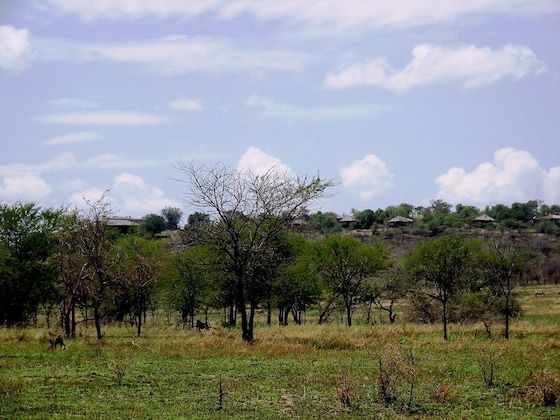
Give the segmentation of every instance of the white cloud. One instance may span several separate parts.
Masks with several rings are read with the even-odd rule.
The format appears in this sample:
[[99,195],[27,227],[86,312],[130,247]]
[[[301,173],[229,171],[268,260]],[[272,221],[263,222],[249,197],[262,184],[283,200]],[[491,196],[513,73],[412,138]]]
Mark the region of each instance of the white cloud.
[[135,159],[128,156],[117,155],[115,154],[106,153],[90,157],[90,158],[81,163],[81,166],[97,169],[124,168],[142,168],[156,166],[162,162],[150,159]]
[[169,118],[163,115],[147,113],[127,111],[108,110],[106,111],[81,111],[54,113],[37,116],[34,120],[41,123],[49,124],[72,125],[150,125],[157,124],[169,121]]
[[353,189],[360,191],[360,198],[363,200],[369,200],[385,191],[391,186],[394,175],[390,172],[385,162],[372,154],[368,154],[363,159],[354,161],[349,167],[340,167],[340,172],[342,179],[342,187]]
[[17,29],[8,25],[0,25],[0,67],[11,70],[20,70],[26,67],[30,61],[34,58],[34,55],[29,38],[29,31],[26,29]]
[[182,99],[171,100],[168,104],[169,109],[177,111],[188,112],[199,111],[203,109],[202,105],[199,101],[191,99],[184,98]]
[[167,198],[162,190],[145,182],[141,176],[128,173],[121,173],[113,178],[111,186],[105,190],[97,187],[85,187],[80,191],[76,192],[69,197],[69,202],[75,205],[79,208],[86,208],[86,201],[93,202],[98,200],[106,193],[106,199],[110,202],[112,211],[118,215],[139,217],[151,213],[159,213],[161,209],[168,206],[175,207],[181,207],[178,200]]
[[80,143],[97,140],[103,137],[99,133],[89,132],[76,132],[65,135],[57,136],[52,138],[46,141],[45,144],[50,145],[62,145]]
[[278,173],[290,175],[293,175],[293,171],[279,159],[266,153],[262,150],[255,147],[249,147],[239,160],[236,170],[239,172],[249,172],[255,175],[263,175],[272,170]]
[[388,110],[390,107],[380,106],[355,104],[336,106],[325,106],[313,108],[300,108],[288,105],[263,96],[253,95],[244,100],[245,105],[252,108],[261,109],[265,116],[275,117],[293,120],[332,120],[350,118],[354,118],[377,115],[383,111]]
[[546,174],[543,182],[544,196],[545,201],[550,204],[555,204],[560,203],[560,166],[550,169]]
[[180,35],[171,35],[161,38],[140,41],[105,43],[81,43],[63,40],[51,39],[37,40],[36,44],[41,53],[41,58],[46,61],[82,62],[105,61],[118,63],[139,65],[151,70],[169,74],[179,74],[195,72],[222,71],[238,72],[271,70],[288,71],[298,71],[303,67],[305,56],[297,52],[279,50],[269,47],[258,47],[253,43],[240,40],[236,42],[226,38],[198,37],[188,37]]
[[28,173],[23,173],[4,177],[0,186],[0,196],[4,199],[10,200],[33,201],[39,200],[49,195],[52,190],[47,182],[36,174]]
[[549,203],[557,203],[560,199],[560,167],[553,167],[548,172],[542,169],[536,159],[529,153],[525,151],[518,151],[512,148],[503,148],[496,151],[494,155],[494,161],[481,164],[468,174],[463,168],[450,168],[447,172],[436,179],[438,190],[437,197],[453,203],[457,203],[481,205],[499,203],[523,202],[534,199],[541,199]]
[[0,165],[0,176],[14,177],[26,174],[39,174],[48,171],[64,170],[72,167],[76,165],[76,160],[74,155],[70,153],[64,153],[41,163],[35,164],[12,163],[4,165]]
[[63,109],[70,109],[74,110],[79,109],[87,109],[98,108],[99,104],[95,101],[84,99],[78,98],[64,97],[62,98],[55,99],[47,102],[47,105],[54,108]]
[[112,187],[110,193],[115,202],[115,206],[118,207],[119,211],[126,215],[131,214],[138,214],[159,213],[161,209],[168,206],[175,207],[179,207],[178,200],[171,199],[166,197],[163,191],[159,188],[148,184],[139,176],[128,173],[122,173],[114,178]]
[[330,73],[325,76],[325,85],[330,88],[342,88],[360,85],[364,85],[398,91],[417,86],[422,86],[437,83],[459,82],[466,88],[473,88],[491,84],[506,78],[517,80],[525,76],[545,71],[544,65],[529,47],[514,45],[508,45],[499,50],[493,50],[489,48],[480,48],[472,45],[460,47],[456,49],[448,49],[423,43],[412,50],[412,61],[403,69],[399,71],[393,70],[385,58],[379,57],[365,63],[356,63],[346,67],[336,74]]
[[548,13],[559,9],[557,0],[473,0],[469,1],[455,0],[325,0],[302,1],[298,0],[230,0],[180,1],[174,0],[144,1],[131,1],[111,0],[87,2],[72,0],[46,0],[56,13],[78,15],[82,20],[89,21],[100,19],[134,19],[153,16],[162,18],[179,16],[188,19],[207,13],[213,14],[222,19],[231,19],[244,14],[249,14],[262,21],[284,19],[290,22],[301,22],[305,24],[338,28],[367,25],[372,26],[412,26],[453,20],[463,15],[482,14],[528,15]]

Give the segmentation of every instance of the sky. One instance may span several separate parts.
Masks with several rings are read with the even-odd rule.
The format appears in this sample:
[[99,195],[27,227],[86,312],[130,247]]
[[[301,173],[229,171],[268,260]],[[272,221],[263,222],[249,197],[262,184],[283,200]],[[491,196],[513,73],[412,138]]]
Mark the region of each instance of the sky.
[[194,211],[185,200],[185,176],[178,168],[180,162],[192,162],[197,166],[221,164],[240,170],[250,168],[257,174],[269,169],[332,180],[337,184],[312,210],[344,215],[356,210],[384,208],[402,203],[425,206],[435,199],[480,207],[539,199],[550,205],[560,203],[560,1],[554,0],[211,0],[0,0],[0,203],[33,202],[46,207],[79,206],[106,193],[116,215],[138,217],[177,206],[187,215]]

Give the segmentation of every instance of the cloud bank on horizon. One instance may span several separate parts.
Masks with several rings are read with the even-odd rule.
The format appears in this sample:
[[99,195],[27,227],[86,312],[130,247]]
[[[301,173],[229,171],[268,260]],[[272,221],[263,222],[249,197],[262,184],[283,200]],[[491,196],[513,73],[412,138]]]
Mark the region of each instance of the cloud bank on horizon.
[[107,190],[118,212],[138,216],[157,212],[165,206],[184,206],[174,163],[182,159],[221,163],[260,175],[271,168],[289,174],[317,174],[340,181],[337,195],[324,204],[324,211],[348,212],[353,208],[375,208],[406,202],[420,205],[438,197],[454,204],[488,205],[541,199],[550,204],[560,203],[560,103],[560,53],[558,49],[560,6],[557,0],[479,0],[468,2],[456,0],[348,0],[278,1],[212,0],[201,2],[114,0],[86,3],[74,0],[39,0],[35,2],[6,2],[0,24],[0,106],[6,111],[0,117],[3,154],[0,158],[0,201],[35,201],[49,206],[98,198]]

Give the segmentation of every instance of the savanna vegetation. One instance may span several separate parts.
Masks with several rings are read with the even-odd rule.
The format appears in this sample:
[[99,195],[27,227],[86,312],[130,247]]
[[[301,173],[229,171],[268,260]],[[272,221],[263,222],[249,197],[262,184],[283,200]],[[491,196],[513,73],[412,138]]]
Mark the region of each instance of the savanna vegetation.
[[[43,209],[33,203],[0,204],[0,418],[84,417],[89,418],[211,418],[226,415],[238,418],[424,417],[511,418],[550,418],[557,414],[560,395],[560,284],[560,228],[556,223],[560,207],[533,201],[481,209],[434,200],[428,208],[402,204],[385,209],[356,211],[344,220],[332,213],[310,213],[308,208],[327,195],[333,181],[287,176],[272,171],[260,177],[221,166],[201,167],[180,163],[188,205],[196,210],[181,230],[182,211],[165,207],[160,215],[148,214],[137,226],[115,227],[109,223],[113,214],[107,194],[83,209]],[[67,349],[54,347],[59,334]],[[483,212],[492,219],[476,219]]]

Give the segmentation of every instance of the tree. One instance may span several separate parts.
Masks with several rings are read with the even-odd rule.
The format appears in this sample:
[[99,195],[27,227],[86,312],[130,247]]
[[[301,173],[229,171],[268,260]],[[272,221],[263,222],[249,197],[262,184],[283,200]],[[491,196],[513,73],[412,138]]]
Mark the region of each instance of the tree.
[[188,219],[188,223],[189,227],[192,227],[198,224],[204,223],[208,223],[210,222],[210,218],[209,214],[200,212],[196,212],[194,213],[189,215]]
[[86,297],[84,280],[85,280],[84,272],[85,262],[84,257],[78,250],[80,241],[78,223],[81,223],[77,212],[73,211],[65,217],[62,227],[57,233],[58,245],[57,243],[56,251],[53,256],[53,260],[57,266],[59,279],[57,284],[61,322],[63,328],[67,337],[75,335],[76,325],[75,311],[77,303]]
[[330,293],[329,302],[334,303],[337,297],[341,298],[344,304],[346,315],[346,325],[351,327],[353,307],[360,297],[365,279],[372,276],[379,270],[385,267],[388,252],[380,242],[364,243],[352,236],[341,234],[329,235],[317,244],[317,265],[319,272],[325,280]]
[[127,235],[118,239],[113,247],[115,266],[115,278],[112,283],[113,289],[116,294],[126,298],[129,303],[132,317],[137,327],[137,336],[141,335],[143,315],[145,315],[148,304],[151,300],[156,287],[163,274],[165,266],[163,245],[160,241],[152,240],[136,235]]
[[101,308],[116,274],[111,252],[115,240],[118,233],[108,226],[107,221],[111,213],[111,204],[104,193],[100,198],[94,201],[85,200],[87,207],[84,212],[80,212],[76,224],[73,228],[77,238],[76,251],[80,253],[83,258],[83,265],[82,269],[85,293],[87,298],[92,303],[94,322],[98,341],[103,337],[101,329]]
[[171,306],[180,313],[183,326],[187,324],[194,328],[194,320],[196,312],[200,310],[203,306],[207,306],[211,303],[210,300],[212,281],[214,270],[211,250],[209,246],[189,246],[173,257],[173,265],[176,271],[176,274],[171,282],[170,289]]
[[182,211],[178,208],[174,207],[168,207],[162,208],[161,213],[165,220],[167,224],[167,228],[171,230],[178,230],[180,221],[183,215]]
[[145,216],[142,220],[140,224],[141,228],[153,236],[158,234],[166,230],[168,225],[164,217],[156,214],[150,214]]
[[280,268],[279,272],[273,282],[272,297],[278,309],[278,317],[280,325],[288,325],[288,318],[291,313],[296,324],[301,324],[303,321],[303,317],[308,306],[314,304],[320,299],[321,289],[319,282],[319,278],[313,266],[313,244],[302,235],[294,233],[285,236],[286,248],[284,262]]
[[399,265],[395,264],[388,269],[376,282],[377,293],[374,301],[380,310],[386,311],[389,319],[390,323],[394,323],[397,315],[394,311],[394,304],[399,300],[403,298],[408,294],[409,290],[408,278],[403,268]]
[[521,252],[520,248],[521,238],[509,236],[502,230],[499,236],[494,236],[487,241],[487,248],[484,256],[483,263],[490,286],[497,288],[500,292],[498,296],[502,302],[501,311],[504,316],[505,334],[505,338],[509,339],[510,320],[515,311],[515,295],[514,291],[525,265],[526,261],[525,255]]
[[215,222],[206,224],[197,236],[196,230],[192,233],[199,243],[211,246],[221,256],[223,269],[235,280],[235,303],[241,316],[242,339],[248,342],[254,341],[254,316],[258,305],[270,295],[271,265],[280,264],[281,260],[275,261],[274,251],[279,237],[289,228],[289,223],[301,214],[309,204],[326,195],[326,189],[333,185],[332,181],[325,181],[317,176],[310,179],[280,173],[272,169],[260,176],[247,171],[238,171],[219,164],[211,167],[203,166],[199,167],[181,162],[178,167],[187,178],[183,180],[188,186],[186,198],[190,205],[200,211],[208,213],[214,218]]
[[357,229],[369,229],[373,224],[375,220],[375,215],[372,209],[366,209],[361,211],[353,210],[352,212],[357,221]]
[[334,233],[342,231],[342,228],[337,218],[336,213],[330,212],[325,212],[318,211],[318,212],[310,215],[306,218],[312,223],[316,225],[318,229],[325,234]]
[[33,203],[24,203],[18,202],[10,205],[6,204],[0,204],[0,259],[2,263],[0,267],[0,325],[5,324],[12,325],[36,320],[39,305],[44,304],[50,308],[55,303],[56,295],[56,268],[51,259],[56,246],[56,233],[60,226],[64,213],[64,209],[44,209]]
[[450,300],[468,281],[473,274],[471,263],[479,246],[479,242],[452,236],[442,236],[435,239],[426,240],[419,243],[414,250],[405,257],[404,264],[408,271],[417,281],[425,283],[427,296],[441,303],[443,331],[443,339],[448,340],[448,304]]

